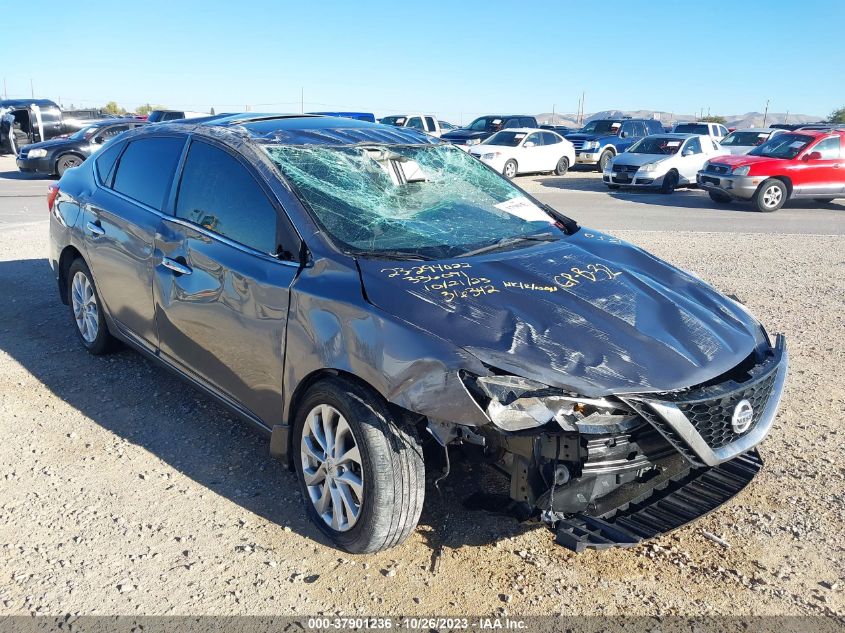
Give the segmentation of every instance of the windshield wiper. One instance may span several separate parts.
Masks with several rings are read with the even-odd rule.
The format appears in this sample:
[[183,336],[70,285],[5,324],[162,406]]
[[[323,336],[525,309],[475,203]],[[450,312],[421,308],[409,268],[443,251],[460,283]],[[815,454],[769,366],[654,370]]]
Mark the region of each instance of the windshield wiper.
[[559,239],[551,233],[537,234],[504,238],[493,243],[464,253],[459,256],[460,258],[478,255],[506,248],[519,243],[528,241],[535,242],[550,242]]

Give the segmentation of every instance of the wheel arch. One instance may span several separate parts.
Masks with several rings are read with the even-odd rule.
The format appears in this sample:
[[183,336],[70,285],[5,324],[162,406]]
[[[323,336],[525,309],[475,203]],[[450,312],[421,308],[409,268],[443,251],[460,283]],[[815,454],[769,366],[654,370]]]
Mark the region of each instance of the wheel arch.
[[72,263],[77,259],[85,259],[80,251],[73,245],[68,245],[63,249],[59,258],[58,267],[58,278],[60,297],[63,304],[69,305],[68,288],[68,281],[67,274]]
[[787,199],[791,198],[793,191],[793,184],[791,180],[788,176],[779,175],[777,176],[772,176],[764,179],[758,186],[755,192],[755,196],[760,192],[764,184],[769,180],[778,180],[784,183],[786,187],[787,191]]

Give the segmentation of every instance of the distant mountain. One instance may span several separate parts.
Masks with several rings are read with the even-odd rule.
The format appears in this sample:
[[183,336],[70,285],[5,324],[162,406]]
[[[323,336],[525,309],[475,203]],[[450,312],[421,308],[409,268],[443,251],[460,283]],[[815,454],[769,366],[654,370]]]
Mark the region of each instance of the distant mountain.
[[[593,119],[606,118],[616,118],[626,116],[633,118],[651,118],[659,120],[665,127],[681,121],[694,121],[698,118],[694,115],[678,114],[663,111],[641,110],[631,111],[609,110],[589,114],[585,116],[585,123]],[[763,127],[764,113],[751,112],[740,115],[723,115],[728,127],[744,128],[749,127]],[[561,125],[574,128],[580,127],[577,123],[577,115],[566,113],[543,113],[535,115],[539,124]],[[781,123],[811,123],[819,121],[824,118],[814,115],[775,113],[769,112],[766,118],[766,124]]]

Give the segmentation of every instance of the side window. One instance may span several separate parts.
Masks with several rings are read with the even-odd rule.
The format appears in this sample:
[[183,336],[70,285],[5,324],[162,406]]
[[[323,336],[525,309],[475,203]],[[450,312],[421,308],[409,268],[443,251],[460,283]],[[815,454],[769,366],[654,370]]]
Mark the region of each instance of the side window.
[[424,130],[422,120],[420,117],[413,117],[407,122],[407,127],[420,130]]
[[152,208],[160,210],[170,186],[175,168],[184,145],[184,137],[148,137],[132,141],[120,158],[114,180],[113,189]]
[[644,123],[642,122],[634,122],[635,134],[638,137],[643,137],[648,135],[648,132]]
[[544,145],[542,137],[542,133],[531,133],[526,139],[524,143],[533,142],[535,146],[540,146]]
[[99,178],[104,184],[108,184],[108,177],[124,145],[123,143],[116,143],[105,149],[100,153],[95,162],[96,170]]
[[94,140],[99,143],[103,143],[108,140],[129,129],[129,125],[127,124],[108,127],[104,129],[96,135]]
[[176,207],[176,216],[197,224],[209,230],[264,253],[274,253],[277,249],[277,214],[267,195],[244,165],[224,150],[199,141],[193,141],[187,156],[179,189]]
[[826,160],[834,160],[840,158],[840,138],[835,136],[823,140],[810,150],[812,152],[819,152],[821,155],[821,159]]
[[507,119],[503,127],[506,128],[516,128],[521,127],[520,119],[516,118]]
[[623,122],[620,136],[623,135],[630,138],[636,136],[634,123],[630,121],[625,121],[627,122]]
[[425,118],[426,130],[430,132],[435,132],[436,130],[436,124],[433,117],[427,116]]
[[695,137],[688,140],[684,148],[684,152],[687,153],[691,150],[692,154],[698,154],[702,153],[702,148],[700,143],[699,138]]
[[522,127],[533,128],[537,127],[536,122],[530,118],[526,117],[525,117],[520,120],[520,124]]
[[161,120],[163,121],[176,120],[181,119],[185,116],[183,112],[165,112]]
[[549,132],[543,132],[542,135],[544,141],[544,145],[553,145],[561,142],[561,139],[554,134]]

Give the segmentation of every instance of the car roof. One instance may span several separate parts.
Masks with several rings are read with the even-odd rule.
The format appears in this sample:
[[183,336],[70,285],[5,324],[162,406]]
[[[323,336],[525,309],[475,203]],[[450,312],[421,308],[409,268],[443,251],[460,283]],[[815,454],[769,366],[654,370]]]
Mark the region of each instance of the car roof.
[[686,139],[695,137],[710,138],[705,135],[686,133],[665,132],[654,134],[648,136],[659,137],[664,137],[682,139]]
[[533,133],[534,132],[548,132],[557,133],[553,130],[540,128],[526,127],[521,127],[517,128],[508,128],[500,131],[496,134],[503,132]]
[[732,131],[735,132],[771,132],[776,131],[781,129],[777,128],[757,127],[750,127],[748,128],[738,128]]
[[347,118],[304,114],[249,113],[226,114],[158,123],[148,127],[160,130],[169,129],[211,135],[226,129],[236,134],[245,135],[259,142],[299,145],[351,145],[367,143],[406,145],[435,144],[441,141],[416,130]]
[[108,118],[92,120],[84,127],[101,127],[126,123],[147,124],[145,120],[132,117],[123,117],[121,118]]
[[513,117],[522,118],[534,118],[534,115],[522,114],[486,114],[475,117],[473,120],[476,120],[480,118],[515,118]]

